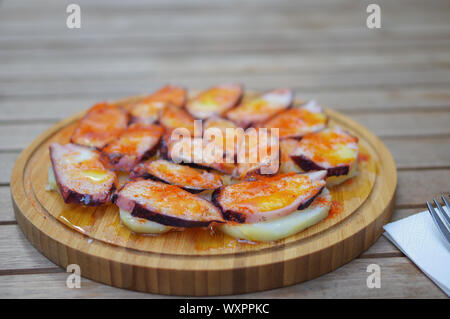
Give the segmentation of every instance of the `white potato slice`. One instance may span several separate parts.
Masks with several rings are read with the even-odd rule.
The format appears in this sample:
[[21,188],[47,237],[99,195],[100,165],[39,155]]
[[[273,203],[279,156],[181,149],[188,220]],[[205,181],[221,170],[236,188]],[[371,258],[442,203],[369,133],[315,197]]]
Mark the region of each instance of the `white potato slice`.
[[45,189],[48,191],[54,191],[59,192],[59,188],[58,188],[56,180],[52,166],[50,166],[48,170],[48,177]]
[[253,241],[259,241],[266,242],[279,240],[295,234],[317,223],[323,219],[328,215],[331,205],[331,194],[325,187],[322,192],[311,204],[308,208],[302,210],[298,210],[284,217],[262,222],[249,224],[225,224],[218,227],[223,232],[235,238]]
[[145,219],[132,216],[129,212],[120,209],[120,219],[123,224],[132,231],[136,233],[155,234],[160,234],[165,233],[169,231],[175,227],[167,226]]

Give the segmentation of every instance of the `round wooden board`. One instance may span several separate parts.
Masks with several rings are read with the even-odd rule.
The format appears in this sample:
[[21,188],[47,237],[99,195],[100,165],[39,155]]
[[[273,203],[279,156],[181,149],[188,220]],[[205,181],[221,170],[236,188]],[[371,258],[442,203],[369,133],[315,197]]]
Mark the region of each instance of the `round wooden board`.
[[[78,114],[59,123],[46,131],[21,153],[15,165],[11,179],[11,192],[17,220],[24,233],[31,243],[53,262],[64,267],[70,264],[79,264],[82,276],[114,286],[148,292],[173,295],[216,295],[235,294],[282,287],[311,279],[335,269],[356,257],[369,247],[382,234],[382,226],[390,220],[397,181],[397,174],[394,161],[389,151],[377,137],[365,128],[342,114],[326,109],[330,119],[330,126],[340,125],[360,138],[359,176],[332,189],[333,200],[342,210],[337,214],[333,214],[321,222],[294,236],[272,243],[251,243],[238,241],[221,233],[212,236],[208,230],[173,231],[159,236],[149,236],[134,234],[121,224],[118,215],[118,209],[113,205],[91,208],[65,204],[57,193],[44,191],[49,164],[48,145],[53,142],[68,143],[76,122],[82,114]],[[139,96],[117,102],[125,107],[137,101]]]

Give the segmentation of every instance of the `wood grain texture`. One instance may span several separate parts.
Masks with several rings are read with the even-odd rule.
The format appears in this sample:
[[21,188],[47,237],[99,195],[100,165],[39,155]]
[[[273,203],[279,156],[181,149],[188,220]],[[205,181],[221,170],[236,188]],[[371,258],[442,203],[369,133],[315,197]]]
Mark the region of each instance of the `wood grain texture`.
[[[81,289],[68,289],[65,285],[66,273],[54,274],[56,267],[29,244],[17,225],[10,225],[12,212],[8,185],[13,165],[19,153],[40,131],[29,127],[30,137],[26,136],[27,125],[32,125],[38,120],[49,126],[55,121],[91,106],[95,102],[153,90],[168,81],[166,74],[176,81],[183,75],[188,87],[198,87],[211,84],[205,81],[215,74],[225,74],[224,79],[238,80],[244,72],[256,78],[271,72],[299,81],[316,81],[312,83],[297,83],[297,98],[315,98],[324,105],[349,115],[381,113],[379,121],[389,121],[390,113],[401,110],[404,118],[426,111],[450,111],[449,77],[450,5],[448,0],[380,0],[376,2],[382,9],[382,30],[368,30],[365,26],[366,7],[371,1],[356,3],[352,0],[278,0],[222,1],[200,0],[162,0],[142,1],[78,0],[83,12],[82,30],[70,30],[65,27],[66,2],[23,0],[19,1],[5,0],[0,2],[0,71],[0,126],[8,125],[6,132],[15,144],[16,138],[9,133],[10,129],[23,131],[19,146],[4,145],[8,150],[0,148],[0,218],[7,224],[0,224],[0,265],[0,295],[8,297],[123,298],[131,297],[152,298],[161,296],[123,290],[83,279]],[[359,258],[333,272],[302,284],[261,293],[247,294],[242,297],[336,298],[349,297],[426,298],[445,297],[425,275],[399,253],[383,236],[374,245]],[[382,139],[393,155],[400,170],[398,192],[393,220],[422,210],[426,201],[449,189],[448,135],[437,135],[434,121],[424,121],[419,125],[424,132],[432,132],[432,136],[405,135],[405,127],[389,128],[389,136]],[[382,288],[378,290],[365,288],[366,274],[365,265],[375,263],[382,267]],[[361,74],[370,77],[372,72],[378,73],[373,85],[353,86],[345,77]],[[100,87],[94,81],[89,89],[69,89],[79,85],[81,75],[103,82]],[[273,88],[274,82],[269,76],[247,84],[258,83],[262,88]],[[390,85],[383,86],[383,77],[390,77],[393,72],[401,72],[395,81],[389,80]],[[128,79],[134,75],[138,80],[145,76],[144,90]],[[424,80],[410,81],[410,75],[421,77],[421,70],[430,70]],[[327,73],[343,82],[338,87],[326,79]],[[13,81],[10,92],[1,86],[4,81]],[[36,82],[44,81],[35,91],[29,88]],[[438,69],[443,71],[434,78],[432,73]],[[124,74],[128,77],[126,81],[117,80]],[[10,258],[14,260],[13,267],[8,267]],[[62,85],[54,86],[57,80],[63,81]],[[186,77],[194,71],[193,79]],[[23,244],[10,244],[14,240]]]
[[[191,246],[188,231],[176,235],[182,239],[163,241],[130,234],[123,241],[113,242],[120,247],[106,244],[107,240],[87,234],[97,240],[88,239],[65,226],[57,220],[61,213],[61,204],[57,203],[58,198],[42,189],[46,178],[45,172],[48,167],[48,144],[52,141],[68,140],[73,129],[73,123],[79,115],[63,121],[48,130],[31,144],[20,156],[13,171],[11,183],[16,218],[28,239],[48,258],[63,267],[70,263],[80,264],[86,277],[112,285],[142,291],[176,295],[221,295],[271,289],[311,279],[338,267],[356,257],[376,240],[382,232],[381,226],[389,220],[393,207],[393,198],[397,181],[394,161],[388,150],[374,135],[352,120],[334,111],[327,110],[332,124],[344,127],[358,136],[362,147],[367,150],[376,164],[376,169],[362,164],[360,174],[363,180],[370,183],[370,177],[365,175],[372,170],[375,183],[366,200],[366,195],[359,200],[348,192],[338,192],[335,199],[344,199],[344,207],[350,204],[351,209],[336,220],[326,220],[301,233],[276,243],[245,247],[223,248],[203,251],[195,250],[196,246]],[[355,180],[356,187],[351,191],[367,188]],[[210,237],[204,237],[201,243],[209,245]],[[107,219],[108,209],[100,216]],[[107,229],[101,228],[98,233],[102,235]],[[102,220],[100,224],[112,225]],[[120,238],[122,229],[115,236]],[[64,205],[65,210],[74,209]]]
[[[422,86],[426,84],[438,87],[448,87],[450,83],[447,70],[439,69],[440,70],[402,71],[392,71],[388,70],[382,73],[374,73],[369,77],[365,74],[347,74],[344,78],[341,72],[330,74],[303,74],[285,75],[277,73],[261,75],[256,77],[250,74],[239,75],[239,81],[246,84],[249,89],[262,91],[273,88],[273,83],[277,83],[277,87],[289,87],[297,91],[308,90],[346,90],[350,88],[358,88],[365,89],[369,88],[414,87]],[[162,76],[155,76],[148,73],[138,78],[132,74],[125,76],[113,78],[99,74],[88,78],[76,78],[72,80],[63,79],[43,81],[30,80],[23,78],[18,81],[8,81],[0,82],[0,95],[5,96],[30,95],[30,96],[52,94],[81,95],[85,94],[102,93],[106,96],[114,92],[124,92],[129,95],[136,95],[148,92],[149,88],[160,86]],[[236,81],[236,75],[221,74],[220,76],[213,74],[200,77],[192,77],[192,75],[174,75],[168,74],[164,76],[164,82],[175,83],[193,88],[208,87],[211,83]]]
[[4,151],[0,153],[0,185],[9,185],[12,169],[16,160],[20,153],[16,152]]
[[[420,271],[417,267],[404,257],[395,257],[393,258],[367,258],[357,259],[339,268],[333,272],[299,285],[266,291],[239,295],[222,296],[219,298],[266,298],[270,299],[281,298],[334,298],[338,295],[342,298],[416,298],[426,296],[430,298],[447,298],[445,294],[426,277]],[[65,286],[68,274],[61,271],[57,273],[42,273],[19,275],[0,276],[0,286],[4,288],[2,297],[9,298],[112,298],[116,299],[135,298],[171,298],[167,296],[151,294],[119,289],[82,278],[80,289],[69,289]],[[367,274],[366,270],[368,265],[373,263],[378,264],[382,270],[381,289],[368,289],[366,285]],[[25,296],[23,287],[27,287]]]
[[0,186],[0,224],[6,224],[10,223],[15,222],[15,219],[13,210],[11,200],[10,190],[8,186]]

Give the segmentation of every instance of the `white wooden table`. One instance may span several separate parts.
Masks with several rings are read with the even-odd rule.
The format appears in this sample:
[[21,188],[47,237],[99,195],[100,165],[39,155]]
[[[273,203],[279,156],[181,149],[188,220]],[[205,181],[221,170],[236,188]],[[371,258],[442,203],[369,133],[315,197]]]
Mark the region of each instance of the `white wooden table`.
[[[286,86],[295,89],[298,97],[317,99],[321,104],[346,113],[376,133],[387,145],[396,159],[399,175],[394,221],[425,209],[425,201],[450,191],[450,4],[447,0],[376,1],[381,6],[382,28],[370,30],[366,26],[366,6],[375,1],[332,0],[319,1],[255,0],[250,1],[160,0],[143,3],[139,1],[61,1],[3,0],[0,6],[0,297],[73,297],[152,298],[161,296],[126,291],[83,279],[79,290],[66,288],[67,273],[44,257],[27,242],[16,223],[11,205],[9,185],[11,169],[20,151],[42,131],[57,121],[102,100],[149,92],[168,82],[199,88],[226,81],[240,81],[248,88],[260,90]],[[439,298],[446,297],[425,275],[385,238],[381,237],[371,248],[355,260],[331,273],[311,281],[286,288],[245,295],[243,297],[284,298],[412,297]],[[82,29],[67,29],[66,24],[66,5],[77,2],[81,8]],[[382,276],[380,289],[368,289],[366,285],[368,264],[379,264]]]

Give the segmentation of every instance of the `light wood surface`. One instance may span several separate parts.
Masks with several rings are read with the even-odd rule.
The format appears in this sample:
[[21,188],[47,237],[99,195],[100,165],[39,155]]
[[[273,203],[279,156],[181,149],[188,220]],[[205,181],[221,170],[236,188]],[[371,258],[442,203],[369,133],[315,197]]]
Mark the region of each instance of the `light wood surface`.
[[[133,233],[121,224],[116,205],[110,205],[93,208],[65,204],[58,193],[45,191],[48,169],[51,165],[48,152],[49,144],[56,142],[65,144],[69,142],[80,115],[76,115],[58,123],[35,140],[22,153],[16,162],[11,179],[11,191],[16,218],[24,233],[34,246],[52,261],[64,267],[70,264],[78,264],[86,277],[115,286],[147,292],[174,295],[215,295],[236,294],[282,287],[309,280],[332,270],[356,257],[369,247],[382,234],[382,226],[390,220],[397,181],[397,172],[391,154],[378,138],[362,126],[340,113],[327,109],[330,127],[341,126],[359,138],[360,155],[357,175],[352,180],[330,189],[333,200],[341,209],[319,223],[293,236],[271,243],[244,243],[218,231],[213,237],[208,229],[193,229],[156,236],[146,236]],[[126,108],[136,102],[137,98],[128,98],[116,103]]]
[[[204,87],[211,83],[244,79],[247,88],[261,90],[273,87],[274,81],[285,78],[300,98],[313,98],[356,119],[380,137],[394,156],[398,170],[398,186],[393,219],[399,219],[425,209],[425,201],[450,191],[449,126],[450,116],[450,20],[450,5],[447,0],[421,0],[377,1],[382,10],[382,29],[368,30],[365,23],[367,1],[355,2],[350,0],[302,1],[180,1],[77,1],[82,9],[82,29],[70,30],[65,27],[65,2],[20,0],[0,2],[0,126],[2,131],[0,154],[0,296],[17,297],[74,297],[153,298],[161,295],[142,294],[115,288],[84,279],[80,289],[70,289],[64,284],[68,274],[44,257],[29,244],[18,227],[11,206],[9,185],[12,167],[22,149],[52,124],[101,100],[148,92],[169,81],[174,81],[188,87]],[[446,296],[384,237],[380,237],[375,244],[358,258],[333,272],[302,284],[243,296],[268,298],[353,297],[373,298],[386,297],[429,298]],[[366,266],[373,263],[381,266],[382,284],[380,289],[368,289]],[[376,114],[379,121],[371,120]]]

